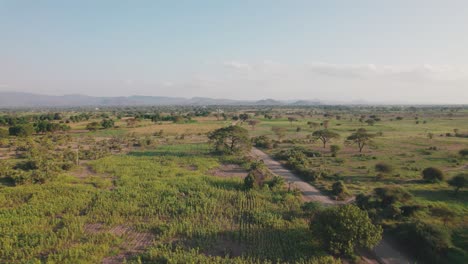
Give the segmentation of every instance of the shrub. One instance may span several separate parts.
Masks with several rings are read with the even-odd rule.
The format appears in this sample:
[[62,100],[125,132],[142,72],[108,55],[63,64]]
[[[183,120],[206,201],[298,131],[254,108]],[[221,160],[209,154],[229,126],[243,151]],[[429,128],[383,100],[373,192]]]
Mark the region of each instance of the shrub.
[[380,162],[382,163],[378,163],[375,165],[375,169],[377,172],[384,173],[391,173],[393,171],[393,167],[391,165],[384,163]]
[[271,180],[267,182],[267,185],[271,188],[279,187],[284,186],[285,182],[285,179],[283,177],[279,176],[274,176]]
[[332,189],[332,193],[335,195],[340,197],[344,195],[348,192],[346,187],[344,183],[342,181],[338,181],[334,183],[333,182]]
[[324,244],[329,252],[352,256],[357,248],[372,248],[379,242],[382,236],[382,227],[373,225],[366,211],[360,209],[354,205],[345,205],[343,206],[330,208],[317,213],[310,223],[310,227],[324,243]]
[[408,217],[414,216],[414,214],[424,208],[420,205],[405,205],[400,207],[401,213],[403,216]]
[[265,148],[269,149],[273,147],[272,141],[266,136],[260,136],[252,139],[253,143],[255,147]]
[[411,248],[415,256],[428,263],[447,263],[447,256],[448,252],[451,247],[451,237],[447,230],[437,226],[419,222],[412,222],[410,223],[406,223],[398,226],[395,231],[398,240],[402,243],[404,243],[407,248]]
[[409,200],[413,196],[408,192],[400,187],[384,187],[382,188],[376,188],[375,187],[374,192],[376,196],[380,201],[382,207],[386,207],[391,205],[397,202],[404,202]]
[[448,184],[451,186],[455,187],[455,193],[458,194],[459,190],[468,186],[468,173],[462,173],[457,175],[448,181]]
[[463,158],[468,156],[468,149],[463,149],[458,152],[460,156],[464,157]]
[[244,185],[245,189],[249,190],[253,188],[255,183],[255,177],[253,173],[252,172],[248,174],[247,177],[244,178]]
[[34,131],[34,128],[32,124],[24,124],[26,125],[21,125],[13,126],[9,128],[9,134],[12,136],[26,137],[32,135]]
[[337,154],[341,148],[339,145],[331,145],[330,148],[331,154],[332,152],[332,157],[336,157],[337,155]]
[[444,174],[440,169],[432,167],[425,168],[422,172],[423,179],[429,182],[433,182],[442,181],[444,178]]

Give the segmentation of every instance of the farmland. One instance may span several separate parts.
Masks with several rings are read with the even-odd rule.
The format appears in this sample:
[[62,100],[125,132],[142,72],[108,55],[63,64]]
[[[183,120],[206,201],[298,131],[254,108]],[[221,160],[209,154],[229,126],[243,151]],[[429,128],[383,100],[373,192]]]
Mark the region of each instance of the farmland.
[[[468,190],[464,186],[456,190],[449,180],[468,172],[468,160],[463,151],[468,149],[468,109],[461,107],[346,107],[342,106],[286,107],[221,106],[214,108],[180,107],[155,107],[45,110],[7,110],[0,117],[0,170],[0,262],[16,263],[318,263],[363,262],[364,246],[352,253],[329,249],[314,227],[314,222],[324,210],[320,204],[304,202],[299,191],[292,185],[277,178],[250,155],[250,144],[265,152],[333,200],[351,202],[377,226],[384,228],[383,236],[411,259],[430,262],[420,251],[432,248],[434,263],[464,263],[467,259]],[[226,145],[223,136],[245,132],[248,142],[238,147]],[[423,170],[430,167],[440,170],[443,176],[433,180],[422,177]],[[417,234],[419,240],[411,241],[413,252],[406,250],[400,241],[408,240],[408,234]],[[366,135],[362,150],[352,134]],[[323,142],[317,131],[326,131],[327,141]],[[425,236],[424,232],[433,233],[434,240]]]

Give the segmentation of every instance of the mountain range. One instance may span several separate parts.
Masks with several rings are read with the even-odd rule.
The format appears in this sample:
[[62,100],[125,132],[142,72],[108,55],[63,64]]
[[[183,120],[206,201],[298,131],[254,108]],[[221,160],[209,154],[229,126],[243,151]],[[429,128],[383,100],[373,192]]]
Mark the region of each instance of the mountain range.
[[185,98],[181,97],[147,96],[135,95],[131,96],[109,97],[97,97],[78,94],[62,95],[47,95],[18,92],[0,92],[0,108],[23,107],[65,107],[108,106],[148,106],[153,105],[157,106],[180,105],[208,106],[209,105],[297,105],[317,105],[322,104],[318,101],[309,101],[305,100],[293,101],[281,101],[270,99],[264,99],[256,101],[244,100],[217,99],[202,97]]

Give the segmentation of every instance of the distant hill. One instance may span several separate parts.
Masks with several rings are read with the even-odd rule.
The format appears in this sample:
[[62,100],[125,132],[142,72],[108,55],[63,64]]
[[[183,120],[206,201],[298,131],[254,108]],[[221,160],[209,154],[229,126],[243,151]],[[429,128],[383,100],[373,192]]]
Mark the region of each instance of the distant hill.
[[323,104],[319,101],[302,100],[300,100],[290,103],[290,105],[301,106],[319,105]]
[[65,107],[96,106],[135,106],[154,105],[158,106],[177,105],[196,105],[200,106],[209,105],[288,105],[288,103],[270,99],[264,99],[256,101],[222,99],[218,99],[202,97],[187,98],[177,97],[147,96],[137,95],[125,97],[97,97],[78,94],[74,94],[57,96],[17,92],[0,92],[0,108],[23,107]]

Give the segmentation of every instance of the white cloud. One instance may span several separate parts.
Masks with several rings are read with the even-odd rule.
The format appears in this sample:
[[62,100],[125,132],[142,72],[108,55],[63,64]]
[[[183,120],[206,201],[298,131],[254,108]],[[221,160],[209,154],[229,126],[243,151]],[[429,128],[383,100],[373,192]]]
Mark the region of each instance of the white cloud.
[[229,62],[224,62],[224,66],[236,69],[245,70],[251,70],[252,68],[252,66],[251,65],[247,63],[243,63],[238,61],[227,61]]
[[404,102],[423,103],[468,103],[468,68],[459,66],[426,64],[416,65],[343,64],[335,64],[319,62],[314,62],[302,64],[290,64],[266,60],[258,62],[249,62],[231,61],[223,63],[224,67],[211,71],[207,69],[197,74],[197,79],[193,78],[187,81],[184,85],[188,87],[196,87],[195,92],[205,91],[206,96],[224,97],[233,94],[234,98],[250,99],[255,98],[298,99],[311,99],[315,98],[338,101],[348,101],[356,100]]

